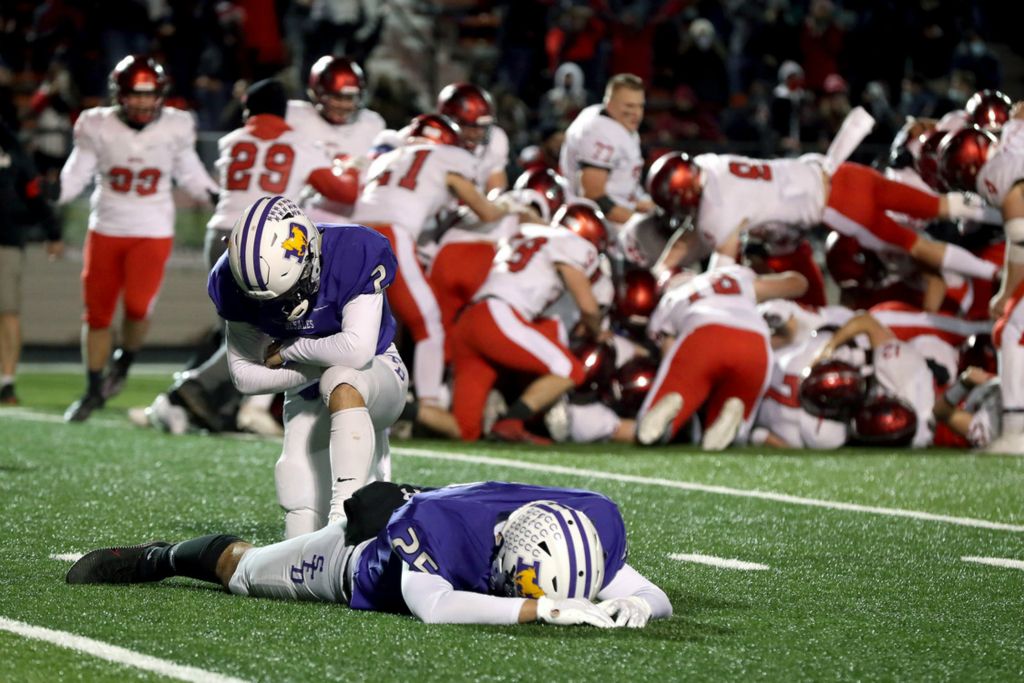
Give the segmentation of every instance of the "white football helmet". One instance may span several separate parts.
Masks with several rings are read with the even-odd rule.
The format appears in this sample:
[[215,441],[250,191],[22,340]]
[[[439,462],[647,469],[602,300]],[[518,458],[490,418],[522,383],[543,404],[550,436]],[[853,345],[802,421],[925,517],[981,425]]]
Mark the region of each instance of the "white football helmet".
[[264,196],[245,209],[234,226],[230,235],[228,249],[230,268],[236,282],[246,296],[260,301],[280,304],[282,315],[290,322],[304,317],[312,307],[312,302],[319,288],[321,245],[319,230],[292,201],[281,196]]
[[579,598],[593,600],[603,586],[604,572],[604,552],[595,526],[584,513],[551,501],[535,501],[513,511],[499,535],[499,548],[492,563],[490,586],[495,594],[511,597],[538,598],[545,596],[552,599]]

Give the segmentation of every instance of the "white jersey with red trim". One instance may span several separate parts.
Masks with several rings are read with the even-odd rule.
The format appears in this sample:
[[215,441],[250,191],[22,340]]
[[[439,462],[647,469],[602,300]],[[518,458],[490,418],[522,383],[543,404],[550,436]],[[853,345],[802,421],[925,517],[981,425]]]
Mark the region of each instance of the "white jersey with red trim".
[[934,378],[924,356],[912,344],[898,340],[891,340],[873,349],[873,362],[875,378],[880,386],[889,394],[904,400],[912,407],[917,417],[917,429],[912,443],[913,447],[925,447],[932,442],[932,429],[931,420],[935,399]]
[[781,222],[797,226],[808,227],[820,223],[826,199],[823,172],[817,164],[796,159],[757,159],[733,155],[702,154],[693,159],[703,170],[704,182],[697,218],[697,227],[707,242],[717,248],[739,228],[744,229],[768,222]]
[[510,143],[506,132],[500,127],[496,125],[491,125],[488,131],[487,144],[477,146],[472,152],[477,161],[477,167],[474,181],[482,192],[486,192],[488,180],[493,173],[506,170],[509,162]]
[[96,185],[90,199],[89,229],[111,236],[142,237],[171,237],[174,232],[175,209],[172,194],[172,179],[193,197],[207,201],[209,192],[217,192],[217,186],[206,170],[195,151],[196,129],[193,116],[185,111],[164,107],[156,120],[139,130],[126,125],[119,116],[117,107],[98,107],[83,111],[74,126],[74,147],[60,174],[61,182],[60,204],[67,203],[79,195],[91,181]]
[[707,325],[720,325],[757,332],[769,336],[769,329],[758,311],[755,288],[756,274],[746,266],[732,265],[703,273],[669,290],[663,295],[651,316],[647,330],[651,339],[658,340],[661,335],[678,337],[688,334],[696,328]]
[[363,224],[389,224],[404,230],[415,240],[431,218],[452,200],[447,178],[450,172],[472,180],[475,169],[475,160],[467,150],[455,146],[425,143],[406,145],[388,152],[373,161],[367,172],[368,181],[357,202],[352,221]]
[[632,210],[641,196],[640,177],[644,162],[642,155],[639,136],[603,112],[603,106],[599,104],[584,108],[566,130],[565,141],[560,151],[559,165],[563,175],[569,181],[571,195],[582,196],[583,192],[580,183],[580,174],[584,167],[590,166],[607,170],[609,174],[605,189],[606,194],[617,204]]
[[304,100],[289,100],[285,117],[289,125],[303,137],[323,147],[326,154],[332,159],[337,158],[341,160],[356,159],[367,156],[377,135],[387,127],[382,115],[370,109],[361,109],[353,122],[335,125],[330,123],[321,116],[312,103]]
[[991,206],[1001,209],[1006,195],[1015,184],[1024,180],[1024,120],[1012,119],[1003,126],[999,142],[978,174],[976,182],[977,190]]
[[230,230],[245,208],[264,195],[282,195],[298,203],[299,195],[314,170],[331,167],[331,160],[321,147],[288,126],[282,119],[258,115],[250,118],[246,125],[225,135],[218,141],[219,157],[215,164],[221,189],[218,203],[207,228]]
[[848,435],[846,422],[816,417],[804,410],[799,401],[799,389],[804,370],[813,362],[820,350],[831,337],[831,333],[824,332],[803,338],[801,342],[776,351],[773,355],[773,363],[769,387],[759,407],[755,424],[765,428],[782,439],[791,447],[833,449],[845,445]]
[[558,299],[566,288],[558,272],[557,265],[564,264],[580,270],[589,278],[594,279],[599,270],[599,254],[593,244],[565,228],[534,224],[524,224],[517,235],[499,249],[487,278],[474,297],[477,301],[491,296],[508,303],[527,320],[534,320],[550,305]]

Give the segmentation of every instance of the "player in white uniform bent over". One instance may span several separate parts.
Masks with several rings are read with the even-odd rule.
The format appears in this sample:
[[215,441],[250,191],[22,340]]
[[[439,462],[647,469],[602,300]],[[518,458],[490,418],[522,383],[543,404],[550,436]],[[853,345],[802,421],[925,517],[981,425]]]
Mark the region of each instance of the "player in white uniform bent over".
[[66,576],[67,584],[119,584],[152,582],[178,575],[218,583],[235,595],[341,603],[355,609],[414,615],[424,623],[512,624],[536,621],[561,625],[586,624],[604,628],[619,627],[642,628],[653,618],[668,618],[673,609],[665,593],[627,563],[626,527],[618,507],[607,497],[591,491],[492,481],[427,490],[407,485],[374,483],[358,491],[346,506],[347,524],[331,525],[315,533],[259,548],[231,535],[210,535],[174,544],[158,541],[132,547],[104,548],[90,552],[73,565]]
[[[61,190],[58,204],[66,204],[79,195],[91,181],[95,186],[90,201],[89,229],[84,248],[82,277],[84,302],[83,353],[88,379],[86,393],[69,407],[64,416],[67,421],[84,421],[110,397],[120,392],[135,354],[142,348],[149,325],[149,319],[172,247],[175,213],[171,179],[195,198],[207,202],[218,189],[195,152],[196,131],[193,116],[183,111],[162,107],[169,83],[161,66],[151,59],[128,55],[113,69],[109,84],[114,106],[88,109],[75,122],[73,151],[61,171]],[[110,327],[121,291],[125,308],[120,347],[113,355],[105,379],[102,374],[111,354],[112,336]]]
[[245,395],[285,391],[283,447],[275,472],[278,500],[285,512],[285,537],[310,533],[343,516],[343,502],[368,481],[388,478],[388,429],[401,413],[408,385],[407,372],[392,343],[396,328],[383,292],[394,279],[396,263],[388,242],[376,232],[360,226],[314,225],[289,199],[278,196],[261,198],[242,213],[230,235],[228,251],[210,273],[208,292],[225,323],[229,364],[234,385]]
[[637,439],[643,446],[670,441],[690,418],[703,408],[704,433],[701,447],[710,450],[721,450],[736,440],[744,441],[749,433],[753,419],[770,377],[772,355],[768,328],[757,308],[757,303],[770,298],[796,298],[808,288],[806,278],[796,272],[759,276],[748,268],[734,264],[696,276],[677,276],[680,281],[663,295],[648,324],[648,336],[663,348],[663,357],[656,377],[639,414]]
[[616,235],[622,225],[636,212],[645,212],[653,206],[640,187],[640,178],[644,162],[637,131],[643,119],[645,101],[643,81],[631,74],[617,74],[610,79],[606,87],[602,104],[590,106],[581,111],[567,129],[559,160],[560,170],[568,181],[572,195],[589,199],[599,206]]
[[389,301],[401,323],[408,327],[416,344],[413,366],[413,383],[418,399],[437,404],[440,398],[444,367],[444,333],[439,306],[416,254],[416,243],[427,222],[453,198],[459,199],[484,222],[495,221],[507,213],[480,194],[472,179],[477,164],[471,153],[462,146],[460,128],[441,114],[418,115],[409,129],[409,142],[375,159],[368,169],[368,181],[360,196],[354,216],[356,222],[371,227],[387,237],[398,259],[398,272],[388,294]]
[[[367,159],[375,138],[387,127],[383,118],[379,113],[366,107],[366,85],[364,73],[358,63],[349,58],[326,55],[316,61],[310,69],[307,86],[308,100],[289,100],[286,116],[287,123],[301,136],[321,146],[325,154],[336,163],[338,169],[355,181],[362,182],[365,178]],[[352,214],[355,202],[338,200],[321,194],[314,196],[307,213],[315,221],[338,222]]]
[[584,374],[581,362],[569,351],[563,328],[553,319],[540,318],[542,312],[567,290],[578,306],[582,324],[590,336],[601,337],[601,312],[591,284],[600,276],[599,253],[607,246],[607,231],[600,213],[585,203],[571,203],[561,208],[550,225],[523,224],[518,235],[498,251],[489,275],[455,325],[452,342],[454,381],[452,410],[464,440],[476,440],[481,436],[485,401],[501,371],[514,370],[538,376],[490,430],[493,437],[511,441],[541,441],[525,430],[524,421],[582,382]]
[[991,315],[997,319],[992,336],[997,345],[1003,404],[1002,436],[991,448],[996,451],[1024,452],[1024,102],[1017,102],[1011,110],[1010,119],[1003,127],[998,145],[978,174],[977,189],[988,202],[1002,211],[1007,244],[1002,286],[990,304]]

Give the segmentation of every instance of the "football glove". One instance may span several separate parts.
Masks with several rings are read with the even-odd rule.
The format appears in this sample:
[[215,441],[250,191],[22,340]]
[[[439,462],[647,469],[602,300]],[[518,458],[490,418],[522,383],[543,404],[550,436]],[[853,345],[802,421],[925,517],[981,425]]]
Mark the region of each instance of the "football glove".
[[651,618],[652,608],[645,600],[637,596],[631,596],[610,599],[603,601],[597,605],[610,617],[614,617],[614,623],[615,627],[643,628]]
[[547,623],[561,625],[589,624],[601,628],[610,628],[615,625],[610,616],[595,604],[583,598],[557,599],[542,597],[538,599],[537,611],[538,620]]

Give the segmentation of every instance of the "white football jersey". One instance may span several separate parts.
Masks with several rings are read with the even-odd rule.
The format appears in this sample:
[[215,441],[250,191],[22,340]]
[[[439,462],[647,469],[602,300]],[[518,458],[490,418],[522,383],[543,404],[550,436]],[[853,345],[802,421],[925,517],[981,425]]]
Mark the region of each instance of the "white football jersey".
[[795,319],[795,330],[790,344],[777,350],[776,353],[789,352],[796,348],[804,345],[818,329],[827,326],[841,327],[854,315],[854,311],[846,307],[837,305],[820,307],[803,306],[791,300],[779,299],[772,299],[758,304],[758,310],[763,317],[773,315],[784,321]]
[[667,222],[655,213],[651,212],[641,214],[635,213],[625,222],[617,237],[620,252],[627,261],[645,269],[653,267],[660,257],[674,234],[668,230]]
[[476,294],[474,300],[494,297],[512,305],[526,320],[534,320],[550,305],[558,299],[565,289],[564,283],[557,270],[557,264],[565,264],[578,269],[593,280],[599,270],[599,256],[596,247],[588,241],[565,228],[534,224],[523,224],[518,235],[499,249],[487,278]]
[[999,142],[978,174],[976,182],[978,192],[994,207],[1001,209],[1006,195],[1015,184],[1024,180],[1024,120],[1012,119],[1003,126]]
[[74,147],[60,174],[61,182],[60,204],[67,203],[79,195],[91,181],[95,186],[90,201],[89,229],[111,236],[144,237],[168,237],[174,234],[175,209],[172,194],[172,179],[196,199],[207,200],[209,193],[219,190],[195,152],[196,132],[194,118],[187,112],[165,106],[157,119],[138,131],[121,121],[116,107],[98,107],[83,111],[74,126]]
[[[366,158],[379,134],[386,129],[386,123],[381,115],[370,109],[360,109],[354,121],[337,125],[331,124],[320,115],[312,103],[304,100],[289,100],[286,113],[286,121],[301,137],[322,147],[327,158],[355,162],[358,169],[360,161]],[[354,206],[331,201],[318,194],[313,197],[308,213],[313,220],[320,222],[347,222],[346,218],[352,214]],[[360,175],[361,183],[366,179],[365,170]]]
[[891,340],[873,349],[873,363],[876,381],[889,394],[904,400],[912,407],[917,417],[917,430],[912,443],[913,447],[925,447],[932,442],[932,427],[930,423],[935,400],[934,378],[923,355],[910,344],[897,340]]
[[429,220],[453,198],[448,186],[447,177],[450,172],[472,180],[475,170],[475,160],[467,150],[455,146],[425,143],[406,145],[390,151],[374,160],[367,171],[367,183],[362,191],[353,215],[353,221],[362,224],[389,224],[405,231],[415,240]]
[[725,241],[739,228],[745,229],[769,222],[780,222],[803,227],[809,227],[820,223],[826,199],[822,169],[817,164],[796,159],[756,159],[733,155],[702,154],[694,158],[703,171],[704,184],[697,216],[697,227],[707,242],[715,248]]
[[458,209],[455,224],[444,232],[439,243],[442,247],[448,244],[471,242],[486,242],[497,243],[512,237],[519,232],[519,217],[515,214],[507,214],[495,221],[483,222],[467,207],[463,206]]
[[488,132],[487,144],[479,146],[471,152],[477,160],[477,167],[474,179],[481,192],[486,192],[487,182],[492,173],[505,170],[509,162],[509,152],[510,146],[508,137],[505,131],[497,125],[491,125]]
[[758,410],[755,424],[766,428],[784,440],[791,447],[830,449],[841,447],[848,439],[846,422],[815,417],[802,408],[799,398],[799,388],[804,371],[816,357],[821,348],[832,337],[831,333],[824,332],[805,337],[801,342],[774,352],[770,384]]
[[208,229],[230,229],[246,207],[265,195],[282,195],[297,203],[302,189],[313,171],[320,168],[330,168],[332,161],[321,147],[288,126],[281,118],[258,116],[250,117],[246,125],[223,136],[218,142],[219,156],[215,165],[221,189],[218,204],[208,224]]
[[639,135],[603,113],[603,106],[599,104],[584,108],[566,130],[565,141],[560,152],[559,165],[562,173],[569,183],[572,196],[583,196],[580,184],[580,173],[586,165],[609,170],[605,193],[616,203],[632,210],[641,194],[640,177],[644,162],[641,151]]
[[761,333],[768,337],[769,330],[757,308],[757,300],[754,285],[757,275],[746,266],[732,265],[703,273],[669,290],[663,295],[651,316],[647,329],[650,339],[657,340],[661,334],[678,338],[704,325],[722,325]]

